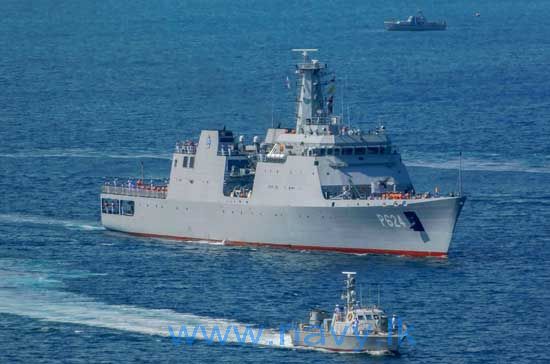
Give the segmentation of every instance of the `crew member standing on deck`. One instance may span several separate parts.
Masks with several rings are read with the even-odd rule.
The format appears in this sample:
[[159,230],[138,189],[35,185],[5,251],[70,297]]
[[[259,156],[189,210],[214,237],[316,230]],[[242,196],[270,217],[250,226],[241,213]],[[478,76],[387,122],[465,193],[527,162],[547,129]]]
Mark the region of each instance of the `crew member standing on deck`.
[[358,316],[355,316],[354,320],[353,321],[352,328],[354,333],[356,333],[358,330],[359,324],[359,320]]

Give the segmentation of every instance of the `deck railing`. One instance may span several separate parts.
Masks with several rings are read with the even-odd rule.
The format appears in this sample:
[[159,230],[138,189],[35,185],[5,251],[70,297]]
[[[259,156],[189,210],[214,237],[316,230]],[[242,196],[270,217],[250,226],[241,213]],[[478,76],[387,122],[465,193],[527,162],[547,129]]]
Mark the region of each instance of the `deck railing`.
[[187,144],[177,143],[175,149],[175,153],[184,154],[188,154],[195,155],[197,150],[196,144]]
[[287,158],[286,154],[280,153],[282,154],[258,154],[258,161],[262,162],[275,163],[285,163]]
[[158,190],[150,189],[146,187],[141,188],[137,187],[128,187],[108,185],[102,185],[102,193],[112,194],[117,195],[131,196],[151,198],[166,199],[167,193],[166,189]]

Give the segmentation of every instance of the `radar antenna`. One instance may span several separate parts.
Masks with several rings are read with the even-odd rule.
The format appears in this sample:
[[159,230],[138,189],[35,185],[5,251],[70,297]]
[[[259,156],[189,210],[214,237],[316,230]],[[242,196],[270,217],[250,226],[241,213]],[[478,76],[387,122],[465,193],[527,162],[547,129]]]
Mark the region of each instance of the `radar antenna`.
[[346,304],[348,311],[352,309],[354,309],[353,308],[357,302],[356,297],[355,282],[355,278],[356,272],[350,272],[346,271],[341,273],[345,274],[347,276],[346,281],[345,290],[342,298],[346,300]]
[[304,63],[307,62],[308,54],[310,52],[316,52],[319,50],[317,49],[309,48],[311,49],[303,48],[298,48],[296,49],[291,49],[292,52],[300,52],[304,58]]
[[459,184],[458,188],[459,190],[459,196],[461,197],[463,196],[462,177],[462,151],[460,151],[459,156],[459,177],[458,175],[459,179],[458,184]]

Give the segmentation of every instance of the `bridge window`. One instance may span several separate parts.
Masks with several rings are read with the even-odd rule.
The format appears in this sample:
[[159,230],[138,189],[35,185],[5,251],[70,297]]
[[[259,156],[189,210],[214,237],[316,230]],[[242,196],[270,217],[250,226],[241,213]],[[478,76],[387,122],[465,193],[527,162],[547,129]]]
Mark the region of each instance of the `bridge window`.
[[120,203],[120,210],[122,215],[129,216],[133,216],[134,214],[135,206],[134,201],[128,200],[121,200]]
[[332,148],[328,148],[326,151],[326,154],[329,155],[333,155],[333,150]]
[[322,148],[320,149],[319,150],[319,154],[317,155],[321,156],[325,156],[326,154],[326,149]]
[[173,166],[176,167],[177,167],[177,161],[178,161],[175,157],[174,160]]
[[353,153],[353,148],[343,148],[342,153],[342,155],[352,155]]
[[117,214],[117,216],[120,212],[120,201],[117,199],[103,198],[102,201],[102,213],[109,214]]
[[195,157],[193,156],[185,156],[183,157],[182,166],[184,168],[194,168],[195,161]]
[[334,150],[334,154],[335,156],[339,156],[340,155],[340,151],[341,151],[339,148],[335,148]]
[[369,147],[367,148],[369,153],[374,154],[378,154],[379,148],[377,147]]
[[359,147],[355,149],[355,155],[365,155],[366,153],[366,149],[363,147]]
[[311,154],[309,155],[314,156],[318,156],[325,155],[321,153],[323,153],[323,149],[316,148],[312,148],[314,149],[311,149]]

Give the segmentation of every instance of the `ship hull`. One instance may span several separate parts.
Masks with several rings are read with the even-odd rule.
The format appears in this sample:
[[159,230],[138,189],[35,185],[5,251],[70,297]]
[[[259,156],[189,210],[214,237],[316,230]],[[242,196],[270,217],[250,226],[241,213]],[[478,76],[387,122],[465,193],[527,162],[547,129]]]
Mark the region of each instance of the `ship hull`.
[[383,335],[339,335],[329,332],[323,332],[322,334],[318,331],[315,332],[295,330],[289,332],[292,340],[293,346],[298,347],[320,349],[337,352],[348,352],[352,353],[363,352],[387,352],[398,353],[400,344],[402,340],[396,335],[389,336]]
[[102,213],[102,223],[107,229],[139,236],[191,241],[195,240],[224,241],[226,245],[261,246],[307,250],[334,251],[348,253],[369,253],[443,257],[447,255],[452,236],[464,199],[457,197],[427,200],[420,202],[411,202],[405,205],[396,203],[382,206],[331,207],[259,206],[231,203],[199,202],[103,194],[101,198],[130,199],[135,202],[135,214],[130,216]]
[[446,30],[447,26],[443,23],[430,23],[421,25],[415,24],[411,24],[391,22],[386,22],[384,23],[386,30],[391,31],[439,31]]

